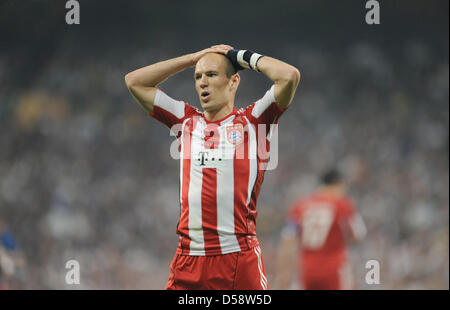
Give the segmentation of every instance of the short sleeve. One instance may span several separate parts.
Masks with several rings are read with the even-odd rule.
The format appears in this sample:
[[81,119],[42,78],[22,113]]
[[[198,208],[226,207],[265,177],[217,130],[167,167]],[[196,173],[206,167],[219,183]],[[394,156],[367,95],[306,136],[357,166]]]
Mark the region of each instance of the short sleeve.
[[357,212],[355,207],[351,199],[346,198],[341,201],[340,205],[341,217],[341,224],[344,224],[353,236],[355,238],[359,240],[363,239],[366,234],[366,229],[365,224],[362,218],[358,212]]
[[286,217],[285,224],[285,225],[282,231],[282,234],[288,236],[292,236],[298,234],[300,230],[300,203],[296,201],[291,207]]
[[340,207],[341,215],[344,220],[348,220],[352,218],[355,214],[355,209],[354,204],[351,199],[347,198],[345,198],[340,201]]
[[247,115],[250,121],[254,124],[263,124],[268,125],[277,123],[279,118],[288,108],[283,109],[279,107],[276,101],[274,94],[274,85],[272,85],[270,89],[267,91],[263,97],[255,102],[246,109]]
[[191,106],[183,101],[175,100],[159,89],[157,89],[152,113],[148,114],[153,118],[159,121],[165,125],[171,130],[175,125],[179,124],[181,125],[185,119],[197,113],[199,113],[197,109]]

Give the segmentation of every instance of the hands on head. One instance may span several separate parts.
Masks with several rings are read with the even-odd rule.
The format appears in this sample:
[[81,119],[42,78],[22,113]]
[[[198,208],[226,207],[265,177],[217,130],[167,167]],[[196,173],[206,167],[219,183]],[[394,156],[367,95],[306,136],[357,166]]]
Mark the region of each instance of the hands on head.
[[217,53],[225,55],[227,55],[228,51],[233,49],[233,47],[228,45],[222,44],[218,45],[215,45],[205,49],[193,54],[193,60],[195,64],[197,63],[199,59],[203,57],[205,54],[210,53]]

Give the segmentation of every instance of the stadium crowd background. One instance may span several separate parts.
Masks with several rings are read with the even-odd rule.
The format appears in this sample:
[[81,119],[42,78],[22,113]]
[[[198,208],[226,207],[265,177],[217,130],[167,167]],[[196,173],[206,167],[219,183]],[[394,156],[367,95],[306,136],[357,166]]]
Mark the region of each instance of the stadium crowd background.
[[[67,26],[64,22],[64,7],[50,9],[48,1],[34,1],[28,5],[6,0],[2,5],[0,24],[5,46],[0,53],[0,287],[18,289],[164,289],[169,273],[169,265],[177,244],[176,227],[179,214],[178,193],[178,162],[168,155],[173,138],[165,127],[148,117],[128,93],[123,78],[126,73],[139,67],[222,43],[251,49],[280,59],[299,67],[303,78],[292,105],[280,120],[278,169],[266,173],[258,203],[257,228],[270,284],[275,276],[276,252],[285,214],[294,199],[315,189],[320,172],[332,165],[338,165],[350,183],[350,193],[369,228],[366,240],[352,248],[352,267],[359,289],[449,289],[449,130],[448,1],[412,2],[405,9],[396,1],[382,17],[381,25],[369,26],[364,23],[365,8],[348,1],[337,4],[307,1],[295,5],[282,0],[279,5],[289,7],[269,21],[270,1],[260,1],[260,20],[238,12],[226,17],[231,11],[225,7],[205,9],[198,0],[191,7],[182,3],[173,17],[168,4],[161,4],[156,13],[140,0],[132,5],[119,2],[106,8],[94,3],[81,3],[81,25]],[[236,102],[238,108],[251,104],[270,87],[270,81],[257,73],[244,71]],[[199,106],[190,69],[168,80],[160,87],[174,98]],[[80,262],[81,284],[73,287],[65,283],[65,264],[72,258]],[[380,262],[381,285],[365,284],[366,262],[373,259]],[[223,12],[214,19],[203,17],[211,11]],[[228,18],[234,19],[226,31],[221,24]],[[239,33],[246,22],[257,24]],[[31,15],[41,13],[42,18],[33,21]]]

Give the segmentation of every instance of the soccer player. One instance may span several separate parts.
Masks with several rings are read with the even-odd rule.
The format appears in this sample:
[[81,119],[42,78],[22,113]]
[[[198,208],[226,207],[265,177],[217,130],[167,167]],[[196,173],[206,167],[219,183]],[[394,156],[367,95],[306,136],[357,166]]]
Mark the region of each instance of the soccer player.
[[298,279],[302,287],[307,290],[329,290],[350,289],[354,288],[347,251],[347,242],[362,240],[367,232],[361,217],[356,211],[352,202],[346,194],[346,185],[338,170],[331,169],[321,177],[322,186],[308,197],[298,199],[292,206],[289,211],[286,225],[282,232],[281,242],[278,260],[278,274],[277,285],[279,289],[286,289],[290,288],[292,270],[296,244],[299,245],[298,257],[299,273]]
[[[300,73],[295,67],[276,59],[246,50],[238,50],[228,45],[221,44],[190,54],[156,63],[129,73],[125,77],[126,84],[132,95],[151,116],[171,129],[177,136],[180,149],[180,217],[177,227],[179,238],[177,250],[171,265],[171,271],[166,289],[269,289],[260,247],[256,235],[257,199],[264,175],[264,171],[258,148],[264,139],[269,147],[270,133],[269,125],[277,123],[279,118],[291,103],[300,79]],[[260,72],[272,80],[273,84],[263,97],[247,107],[239,110],[234,107],[235,96],[240,80],[238,71],[246,68]],[[203,112],[182,101],[174,99],[157,87],[161,83],[170,76],[195,65],[193,77]]]

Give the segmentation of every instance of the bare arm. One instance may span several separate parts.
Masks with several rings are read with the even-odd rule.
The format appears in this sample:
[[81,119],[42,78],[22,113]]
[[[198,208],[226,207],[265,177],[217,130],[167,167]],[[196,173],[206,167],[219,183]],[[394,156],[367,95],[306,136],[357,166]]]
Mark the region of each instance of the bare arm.
[[195,65],[200,58],[207,53],[212,52],[219,52],[218,48],[209,48],[195,53],[189,54],[157,63],[141,68],[129,73],[125,77],[125,82],[130,92],[142,107],[150,113],[152,113],[156,92],[156,86],[166,80],[170,76],[175,74]]
[[349,243],[356,243],[362,241],[365,237],[367,233],[367,230],[364,222],[360,214],[356,213],[353,217],[349,219],[349,221],[345,223],[345,225],[342,223],[340,224],[344,226],[344,232],[346,239]]
[[288,64],[284,62],[268,56],[264,56],[259,60],[257,65],[260,72],[266,75],[270,79],[274,82],[274,95],[277,102],[280,108],[286,108],[290,105],[295,94],[296,89],[300,81],[300,73],[298,69],[293,66]]
[[[296,89],[300,81],[301,76],[299,70],[295,67],[277,59],[267,56],[261,57],[257,63],[258,70],[274,82],[274,93],[275,99],[280,108],[286,108],[290,105],[295,94]],[[229,50],[233,50],[233,46],[222,44],[213,46],[219,48],[221,53],[227,54]]]
[[291,278],[292,273],[293,269],[292,266],[294,265],[296,248],[297,242],[297,238],[292,235],[286,235],[282,234],[278,253],[277,262],[276,287],[276,289],[286,290],[290,288]]

